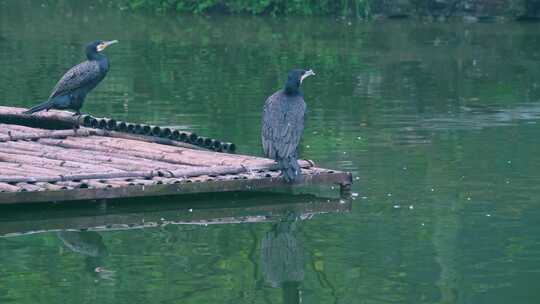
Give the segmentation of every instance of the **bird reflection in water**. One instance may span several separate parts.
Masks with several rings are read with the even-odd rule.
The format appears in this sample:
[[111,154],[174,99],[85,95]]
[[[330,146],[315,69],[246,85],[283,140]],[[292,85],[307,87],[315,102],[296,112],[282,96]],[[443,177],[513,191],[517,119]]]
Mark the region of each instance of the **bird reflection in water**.
[[283,292],[283,303],[288,304],[301,302],[301,294],[300,285],[304,278],[304,250],[301,243],[297,237],[297,229],[298,217],[295,213],[290,213],[273,226],[271,231],[266,233],[261,242],[262,271],[263,271],[264,280],[274,288],[282,288]]
[[103,267],[104,259],[108,254],[107,249],[102,239],[102,237],[99,233],[92,231],[61,231],[57,233],[58,238],[62,241],[65,246],[72,251],[81,255],[85,256],[85,269],[91,273],[96,274],[98,278],[108,280],[114,280],[115,271],[109,270]]

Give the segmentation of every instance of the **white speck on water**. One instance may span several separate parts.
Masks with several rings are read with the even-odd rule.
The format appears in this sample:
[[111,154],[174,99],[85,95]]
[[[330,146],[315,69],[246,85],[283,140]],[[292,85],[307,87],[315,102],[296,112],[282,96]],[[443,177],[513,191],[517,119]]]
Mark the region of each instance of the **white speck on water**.
[[506,182],[505,180],[506,184],[510,184],[510,180],[506,180]]
[[430,191],[433,192],[436,190],[433,188],[431,188]]
[[425,226],[425,223],[421,223],[421,226]]
[[346,202],[346,201],[341,199],[339,202],[341,203],[339,204],[345,204]]
[[331,189],[334,190],[336,188],[333,186],[331,186]]
[[470,201],[471,199],[471,197],[467,197],[467,200]]
[[360,136],[356,138],[359,140],[362,140],[362,137]]
[[393,208],[398,209],[402,206],[396,204],[396,205],[393,206]]
[[310,145],[306,145],[306,148],[310,148]]
[[409,209],[411,210],[415,208],[414,207],[413,205],[409,205]]
[[407,167],[405,166],[402,167],[403,170],[407,170]]
[[165,219],[164,218],[160,218],[161,221],[165,221]]
[[350,195],[352,195],[352,197],[357,197],[358,195],[359,194],[354,192]]
[[507,164],[511,164],[512,162],[513,161],[509,160],[508,159]]
[[354,178],[357,180],[361,180],[360,179],[358,176]]
[[390,193],[388,193],[387,196],[390,197],[393,195]]
[[343,154],[347,154],[348,153],[344,151]]
[[365,200],[365,199],[369,198],[366,196],[362,196],[364,197],[360,197]]
[[486,217],[491,217],[491,214],[486,214]]
[[187,211],[192,212],[193,212],[193,209],[191,208]]

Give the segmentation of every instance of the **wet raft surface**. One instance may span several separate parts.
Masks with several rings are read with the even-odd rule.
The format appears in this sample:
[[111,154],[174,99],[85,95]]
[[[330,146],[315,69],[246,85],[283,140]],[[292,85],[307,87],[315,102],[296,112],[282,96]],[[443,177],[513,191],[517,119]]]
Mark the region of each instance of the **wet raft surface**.
[[[277,187],[290,187],[282,179],[272,160],[264,158],[235,154],[230,154],[155,143],[132,139],[111,137],[97,129],[83,128],[76,130],[48,130],[10,124],[0,124],[0,204],[117,198],[211,192],[234,191],[247,191]],[[337,184],[347,188],[351,180],[350,174],[316,167],[310,162],[300,161],[305,179],[298,185]]]

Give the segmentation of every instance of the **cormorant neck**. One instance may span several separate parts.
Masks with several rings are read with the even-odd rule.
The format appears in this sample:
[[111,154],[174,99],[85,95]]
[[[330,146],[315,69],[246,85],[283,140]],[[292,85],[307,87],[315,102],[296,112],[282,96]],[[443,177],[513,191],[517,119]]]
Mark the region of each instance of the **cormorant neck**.
[[95,51],[87,51],[86,53],[87,59],[91,61],[92,60],[96,60],[96,61],[106,57],[104,55]]
[[286,95],[297,95],[301,94],[300,87],[300,81],[296,80],[297,81],[289,79],[286,84],[284,90],[284,91]]

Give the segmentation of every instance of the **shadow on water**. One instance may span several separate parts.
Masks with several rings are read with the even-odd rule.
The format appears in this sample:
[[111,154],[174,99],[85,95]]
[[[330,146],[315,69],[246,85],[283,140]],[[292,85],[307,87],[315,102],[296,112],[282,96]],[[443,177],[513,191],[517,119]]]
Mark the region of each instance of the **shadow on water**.
[[[306,261],[306,255],[302,239],[297,232],[303,222],[311,220],[314,216],[330,213],[338,214],[351,212],[352,201],[348,199],[330,199],[318,197],[312,195],[254,194],[231,193],[222,195],[218,198],[206,195],[192,195],[183,203],[174,198],[161,198],[153,202],[136,199],[107,202],[106,208],[100,203],[74,206],[67,203],[43,205],[17,206],[4,206],[0,208],[0,245],[4,242],[4,246],[18,239],[37,235],[55,235],[62,247],[81,257],[84,271],[97,280],[104,280],[116,285],[118,275],[126,272],[119,269],[109,267],[111,257],[104,238],[108,233],[136,230],[157,230],[166,235],[164,242],[177,245],[177,239],[186,237],[190,230],[172,230],[167,227],[174,226],[198,226],[252,224],[266,223],[260,237],[256,235],[253,226],[244,226],[250,230],[255,243],[260,249],[260,262],[256,261],[256,253],[252,250],[248,258],[257,268],[260,263],[262,278],[256,279],[260,284],[281,290],[283,303],[302,303],[302,286]],[[199,267],[184,260],[185,267]],[[191,246],[184,242],[183,246]],[[198,245],[193,243],[194,249]]]
[[304,272],[305,258],[304,249],[302,243],[297,236],[297,231],[298,221],[301,216],[291,212],[283,216],[277,223],[273,225],[271,230],[266,233],[261,241],[261,251],[262,269],[264,280],[274,288],[281,288],[283,295],[283,304],[302,303],[300,285],[304,279]]
[[[299,219],[308,219],[317,214],[349,212],[351,208],[351,201],[347,199],[330,199],[307,195],[265,194],[233,193],[216,196],[200,195],[194,195],[182,197],[183,202],[178,202],[178,197],[144,199],[117,200],[104,203],[89,203],[85,205],[74,206],[67,203],[57,204],[22,206],[4,206],[0,208],[0,236],[14,236],[55,231],[105,231],[139,229],[161,227],[169,225],[205,225],[272,222],[288,216],[289,212],[294,212]],[[99,255],[100,250],[96,247],[81,247],[79,251],[88,255]],[[65,239],[60,237],[69,248],[70,238]]]

